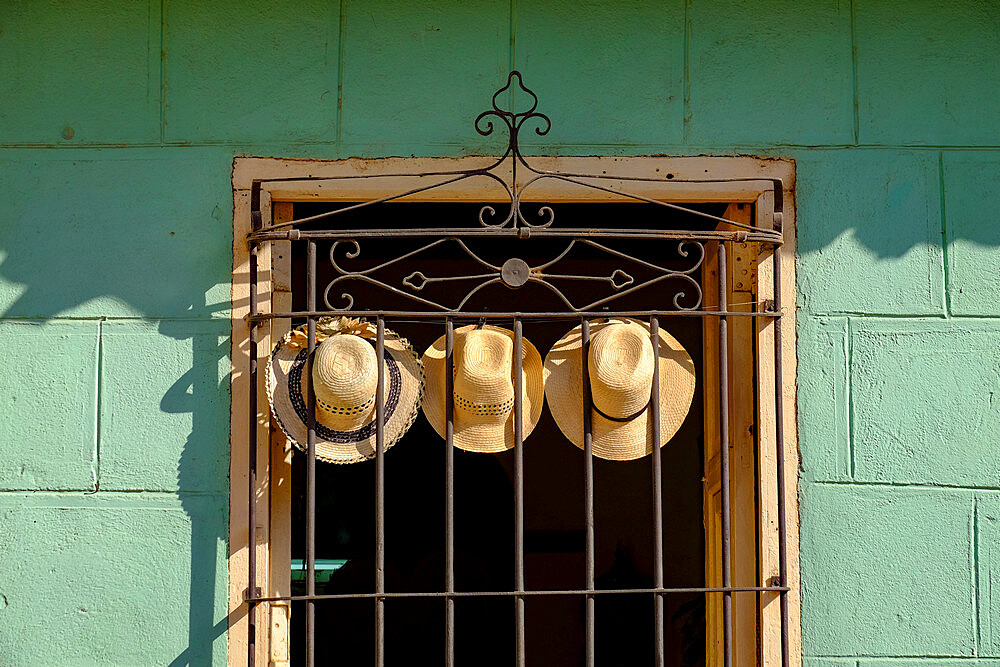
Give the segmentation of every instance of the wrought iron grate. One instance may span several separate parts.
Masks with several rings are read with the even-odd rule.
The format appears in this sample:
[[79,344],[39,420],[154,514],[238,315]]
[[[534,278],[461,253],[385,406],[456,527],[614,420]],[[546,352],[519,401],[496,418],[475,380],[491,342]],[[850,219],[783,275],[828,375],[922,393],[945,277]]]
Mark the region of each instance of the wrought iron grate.
[[[376,356],[383,357],[385,323],[421,323],[436,327],[446,336],[446,378],[451,378],[455,327],[470,322],[491,322],[514,330],[515,361],[513,585],[507,590],[456,590],[455,581],[453,402],[448,402],[445,444],[445,547],[444,584],[440,590],[402,592],[387,590],[385,578],[385,467],[383,419],[385,380],[380,364],[376,404],[373,590],[353,593],[316,594],[316,477],[314,396],[309,403],[309,444],[303,461],[305,484],[305,595],[262,597],[255,583],[255,553],[250,549],[248,606],[279,600],[305,603],[306,665],[315,663],[316,605],[335,600],[373,600],[376,609],[372,652],[376,665],[383,665],[386,645],[385,602],[397,598],[436,598],[445,604],[443,635],[445,664],[455,665],[455,602],[464,598],[500,598],[513,600],[515,663],[525,665],[525,600],[537,596],[578,596],[585,602],[585,664],[595,665],[595,600],[602,595],[646,595],[654,606],[654,653],[658,664],[664,665],[664,595],[697,593],[723,596],[724,665],[732,666],[732,595],[742,593],[777,592],[781,601],[783,665],[789,665],[780,377],[781,335],[776,327],[775,344],[778,462],[779,580],[756,586],[733,586],[730,570],[729,456],[722,454],[722,586],[665,587],[663,567],[663,509],[654,501],[653,538],[655,564],[652,587],[598,587],[595,581],[594,468],[589,408],[584,413],[584,586],[565,590],[536,590],[525,587],[525,541],[520,369],[524,323],[559,322],[582,325],[584,405],[590,406],[586,360],[594,318],[617,316],[648,320],[654,342],[663,319],[676,317],[715,318],[719,340],[719,425],[724,453],[729,442],[727,328],[730,318],[781,318],[779,261],[774,262],[775,302],[747,310],[729,310],[725,270],[735,243],[756,242],[779,256],[781,243],[782,183],[773,182],[774,223],[769,229],[723,217],[717,207],[674,204],[627,191],[622,184],[655,180],[614,175],[566,173],[536,169],[522,153],[518,138],[524,128],[544,136],[552,126],[548,117],[537,111],[538,101],[515,70],[475,122],[475,130],[486,137],[502,125],[509,135],[505,152],[486,167],[464,171],[393,175],[419,177],[420,185],[401,192],[364,201],[317,207],[286,223],[262,219],[261,181],[254,181],[251,193],[251,344],[250,406],[257,405],[255,326],[274,318],[307,323],[309,355],[316,346],[315,323],[320,316],[346,314],[369,317],[377,327]],[[305,261],[291,312],[257,313],[258,270],[256,248],[274,241],[292,241]],[[455,205],[452,212],[469,220],[431,221],[412,200],[432,190],[469,179],[483,179],[499,192],[504,204]],[[608,219],[600,206],[532,201],[536,184],[555,180],[616,198],[616,218]],[[701,269],[712,251],[719,275],[718,305],[707,308]],[[251,409],[249,526],[255,526],[256,412]],[[660,498],[663,475],[658,429],[652,429],[651,481],[653,498]],[[670,181],[704,183],[761,180],[757,178],[674,179]],[[255,637],[252,612],[248,663],[254,663]],[[515,94],[530,101],[526,109],[514,111]],[[657,423],[660,403],[650,401],[651,418]],[[392,226],[372,226],[385,219]]]

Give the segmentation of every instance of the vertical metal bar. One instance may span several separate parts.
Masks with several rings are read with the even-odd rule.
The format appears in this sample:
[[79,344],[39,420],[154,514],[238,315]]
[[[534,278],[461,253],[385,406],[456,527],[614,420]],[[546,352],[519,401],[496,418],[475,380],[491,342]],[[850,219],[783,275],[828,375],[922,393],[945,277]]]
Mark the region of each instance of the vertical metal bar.
[[[727,316],[720,314],[719,319],[720,451],[721,489],[721,547],[723,588],[728,588],[732,586],[731,577],[730,549],[731,545],[729,441],[728,342],[728,329]],[[732,667],[732,592],[727,590],[723,592],[723,615],[724,667]],[[719,308],[723,313],[728,309],[727,298],[728,285],[725,243],[721,240],[718,244]]]
[[[514,385],[514,416],[515,464],[514,476],[515,506],[515,589],[519,594],[524,592],[524,530],[523,489],[523,400],[522,321],[518,318],[514,320],[514,354],[515,362]],[[523,596],[517,595],[515,599],[516,635],[516,666],[521,667],[525,666],[525,602]]]
[[[779,533],[778,563],[779,567],[779,586],[788,587],[787,569],[784,446],[783,421],[782,349],[781,289],[781,260],[780,247],[775,247],[773,254],[774,302],[774,310],[779,313],[779,317],[772,320],[775,328],[774,334],[775,376],[775,421],[776,437],[777,513]],[[790,667],[790,660],[788,608],[788,593],[782,590],[779,594],[780,606],[782,667]]]
[[[663,549],[661,471],[661,454],[659,366],[659,331],[658,318],[654,316],[650,321],[650,336],[653,349],[653,375],[649,408],[649,417],[652,423],[652,467],[654,558],[654,587],[659,589],[663,587]],[[664,614],[664,600],[662,594],[658,593],[654,597],[655,637],[655,664],[659,667],[663,667],[665,663]]]
[[[257,402],[257,325],[251,321],[249,331],[249,384],[248,503],[248,536],[247,540],[248,554],[248,598],[256,598],[256,498],[257,476],[257,429],[258,425]],[[249,312],[251,316],[257,314],[258,245],[254,244],[249,248],[250,275]],[[256,625],[255,621],[256,603],[248,602],[248,652],[247,663],[249,667],[254,667],[256,647]]]
[[[453,593],[455,589],[454,576],[454,448],[453,444],[454,428],[454,358],[454,326],[450,317],[446,322],[445,345],[445,384],[446,402],[445,457],[446,479],[445,570],[445,593]],[[454,667],[454,640],[455,614],[454,597],[447,596],[445,600],[446,608],[446,642],[445,661],[446,667]]]
[[[384,319],[381,315],[377,319],[376,351],[377,363],[376,416],[376,543],[375,548],[376,562],[375,581],[377,594],[385,594],[384,557],[385,548],[384,521],[384,429],[385,376],[383,359],[384,351]],[[384,597],[376,597],[376,667],[384,667]]]
[[[316,319],[310,316],[307,320],[307,340],[308,360],[307,369],[309,380],[309,389],[307,399],[307,424],[308,428],[307,443],[306,478],[306,595],[315,595],[315,567],[316,545],[315,533],[316,503],[316,419],[315,414],[316,406],[315,393],[312,383],[312,366],[316,343]],[[316,241],[309,241],[307,248],[307,306],[310,311],[316,311]],[[311,599],[307,601],[306,620],[306,663],[308,667],[315,666],[315,602]]]
[[[593,592],[595,585],[595,547],[594,518],[594,483],[592,441],[592,400],[589,373],[590,323],[587,319],[583,319],[581,324],[582,386],[584,438],[585,484],[586,573],[586,589]],[[595,600],[593,594],[587,594],[586,599],[586,636],[585,653],[587,667],[595,667]]]

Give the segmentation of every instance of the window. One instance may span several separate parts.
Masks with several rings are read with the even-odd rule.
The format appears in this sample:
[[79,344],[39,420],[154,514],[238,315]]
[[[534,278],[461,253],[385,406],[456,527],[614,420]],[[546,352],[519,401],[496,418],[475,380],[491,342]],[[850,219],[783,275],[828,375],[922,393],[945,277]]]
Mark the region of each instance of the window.
[[[604,461],[568,444],[546,409],[534,432],[513,450],[495,455],[449,450],[423,418],[381,460],[347,466],[317,465],[314,484],[316,518],[314,629],[317,662],[337,656],[354,665],[420,654],[436,665],[454,652],[454,664],[469,664],[468,652],[479,650],[479,665],[525,660],[527,664],[649,664],[738,664],[782,664],[782,649],[797,654],[797,597],[794,421],[789,419],[794,377],[790,190],[793,175],[788,162],[742,158],[540,158],[529,161],[543,172],[601,175],[537,180],[512,207],[514,219],[504,227],[490,228],[513,204],[482,170],[489,158],[319,162],[246,158],[235,164],[232,476],[230,583],[230,663],[303,663],[308,602],[303,601],[308,462],[271,423],[262,372],[252,384],[247,323],[250,287],[255,282],[256,368],[264,368],[273,343],[307,314],[341,308],[340,287],[352,297],[352,312],[372,310],[421,351],[447,329],[480,322],[515,328],[544,355],[570,327],[619,314],[655,323],[690,351],[697,378],[695,397],[684,424],[666,446],[634,461]],[[511,258],[536,268],[527,284],[493,269],[471,270],[482,259],[497,269]],[[316,308],[308,307],[308,245],[316,247]],[[505,160],[492,171],[523,188],[528,180]],[[339,277],[386,264],[379,271],[339,281],[327,300],[323,289]],[[253,263],[245,242],[252,228],[259,230]],[[419,189],[398,201],[350,207]],[[775,317],[775,285],[782,291],[782,318]],[[247,525],[255,525],[255,549],[247,550]],[[677,203],[683,210],[668,210],[655,201]]]

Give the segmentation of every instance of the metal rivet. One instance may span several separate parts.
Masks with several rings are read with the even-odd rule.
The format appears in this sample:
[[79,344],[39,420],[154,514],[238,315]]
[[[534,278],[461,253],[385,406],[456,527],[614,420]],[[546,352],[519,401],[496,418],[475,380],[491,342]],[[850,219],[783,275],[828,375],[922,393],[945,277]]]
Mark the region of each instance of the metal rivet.
[[528,280],[530,273],[530,269],[528,265],[525,261],[518,258],[511,258],[504,263],[501,269],[501,278],[504,284],[511,288],[518,288],[524,285]]

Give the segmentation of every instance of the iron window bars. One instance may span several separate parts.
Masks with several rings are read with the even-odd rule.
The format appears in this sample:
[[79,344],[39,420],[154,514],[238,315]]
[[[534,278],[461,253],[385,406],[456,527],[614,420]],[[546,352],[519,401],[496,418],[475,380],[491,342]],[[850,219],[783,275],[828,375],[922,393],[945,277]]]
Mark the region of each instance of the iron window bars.
[[[384,577],[384,367],[378,364],[376,412],[375,589],[373,593],[317,595],[315,589],[316,452],[315,395],[309,394],[306,472],[306,595],[264,597],[256,584],[256,553],[250,548],[246,599],[248,606],[248,665],[255,665],[256,637],[253,611],[259,603],[303,600],[306,604],[306,664],[314,665],[316,601],[331,599],[374,599],[376,607],[375,656],[378,667],[384,665],[384,600],[395,597],[429,597],[445,599],[445,665],[454,666],[454,599],[469,596],[506,596],[515,599],[516,664],[525,665],[525,597],[539,595],[578,595],[586,598],[586,665],[594,667],[595,595],[651,594],[655,601],[655,654],[658,665],[664,665],[664,595],[675,593],[722,594],[724,666],[731,667],[733,650],[732,593],[775,592],[780,601],[782,667],[790,666],[782,408],[781,327],[775,325],[774,340],[776,466],[779,576],[764,586],[733,586],[730,570],[730,498],[727,331],[729,317],[762,317],[777,322],[781,315],[780,263],[783,183],[773,179],[773,227],[768,229],[611,187],[611,182],[664,182],[715,183],[763,180],[755,178],[662,179],[540,170],[532,166],[520,150],[519,135],[529,121],[537,136],[548,134],[551,119],[537,111],[538,97],[523,85],[520,73],[512,70],[505,85],[493,94],[492,107],[475,118],[475,130],[484,137],[493,134],[498,120],[508,131],[506,151],[487,167],[467,170],[417,173],[256,179],[251,184],[250,289],[248,324],[250,329],[248,526],[255,526],[257,427],[257,326],[272,319],[305,318],[310,359],[316,344],[316,319],[331,315],[360,315],[376,319],[376,359],[383,356],[386,318],[441,319],[446,339],[446,457],[445,591],[388,593]],[[654,586],[647,589],[596,589],[594,571],[594,479],[587,357],[590,339],[589,318],[615,316],[648,319],[653,345],[658,345],[659,318],[677,316],[718,317],[720,434],[722,587],[664,588],[660,432],[654,427],[651,461],[654,502]],[[524,514],[521,368],[522,322],[533,318],[581,323],[583,368],[586,588],[573,590],[526,590],[524,583]],[[513,591],[456,591],[454,575],[454,470],[452,374],[455,321],[513,323],[515,371],[514,437],[515,583]],[[474,177],[486,178],[500,185],[510,206],[505,215],[488,203],[479,207],[477,226],[457,228],[343,229],[301,229],[301,225],[417,195]],[[592,228],[558,228],[553,208],[542,204],[533,223],[523,210],[523,200],[533,184],[546,180],[560,181],[632,201],[684,212],[730,226],[733,230],[696,230]],[[261,202],[262,184],[280,181],[330,180],[416,176],[434,183],[286,222],[263,221]],[[306,241],[306,311],[261,313],[257,312],[258,248],[271,241]],[[774,252],[774,301],[762,310],[729,311],[727,301],[727,244],[757,242]],[[472,296],[489,285],[500,284],[516,290],[531,282],[553,291],[565,308],[558,311],[477,311],[464,308]],[[556,259],[534,266],[515,256],[498,265],[482,259],[464,241],[475,238],[564,238],[570,241]],[[378,272],[441,244],[451,244],[483,268],[481,273],[458,276],[438,276],[429,269],[412,271],[396,285],[379,278]],[[621,267],[606,275],[549,273],[551,268],[578,247],[590,247],[654,272],[639,282]],[[347,245],[346,260],[361,254],[361,241],[382,238],[431,239],[425,245],[363,271],[343,266],[334,253],[340,243]],[[615,239],[636,239],[676,242],[676,253],[690,261],[688,268],[678,270],[609,247]],[[338,284],[362,281],[415,303],[412,310],[355,309],[354,297],[346,290],[337,297]],[[619,298],[659,282],[679,284],[666,308],[609,310]],[[696,271],[703,266],[708,242],[717,242],[718,308],[706,309]],[[587,303],[575,303],[552,282],[556,280],[598,281],[609,285],[613,294]],[[478,281],[456,305],[448,305],[420,294],[429,283]],[[329,261],[337,276],[322,291],[323,308],[317,308],[317,242],[321,240],[332,241]],[[528,95],[530,108],[514,112],[514,93]],[[658,396],[658,355],[654,355],[653,394]],[[652,423],[658,423],[660,406],[656,400],[650,402]],[[496,172],[509,162],[510,181]],[[519,184],[517,169],[525,170],[525,181]],[[506,96],[512,109],[500,105]]]

